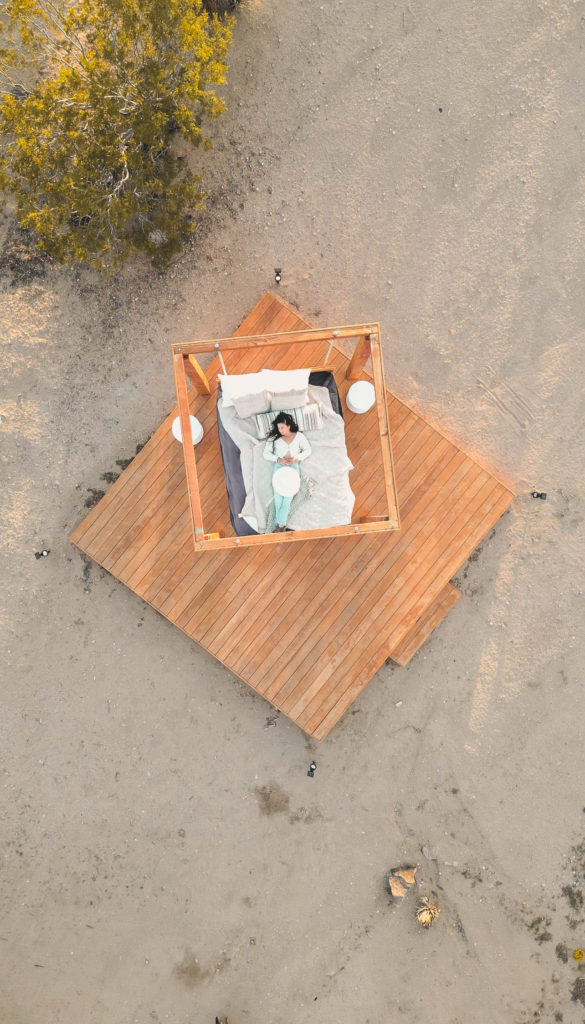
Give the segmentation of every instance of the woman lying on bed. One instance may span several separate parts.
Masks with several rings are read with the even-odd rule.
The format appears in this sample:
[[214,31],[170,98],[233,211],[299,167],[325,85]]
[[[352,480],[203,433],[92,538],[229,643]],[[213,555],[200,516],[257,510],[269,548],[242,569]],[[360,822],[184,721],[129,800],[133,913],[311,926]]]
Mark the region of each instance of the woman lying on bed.
[[299,431],[297,423],[289,413],[281,412],[273,419],[272,428],[268,435],[263,454],[265,459],[274,463],[273,476],[273,487],[276,521],[275,532],[285,532],[292,499],[292,495],[287,497],[280,494],[274,483],[274,475],[282,467],[289,467],[296,471],[300,474],[300,462],[311,454],[311,446],[303,433]]

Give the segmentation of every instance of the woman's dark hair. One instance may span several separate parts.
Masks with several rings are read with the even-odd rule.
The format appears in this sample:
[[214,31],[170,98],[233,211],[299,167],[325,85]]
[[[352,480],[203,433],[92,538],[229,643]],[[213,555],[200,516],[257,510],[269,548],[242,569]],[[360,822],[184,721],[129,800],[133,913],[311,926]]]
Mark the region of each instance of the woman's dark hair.
[[275,443],[281,435],[278,429],[278,424],[281,423],[286,424],[292,432],[296,434],[299,428],[293,417],[288,413],[284,412],[280,412],[272,422],[272,427],[270,431],[267,435],[266,440],[272,440],[273,444],[273,452]]

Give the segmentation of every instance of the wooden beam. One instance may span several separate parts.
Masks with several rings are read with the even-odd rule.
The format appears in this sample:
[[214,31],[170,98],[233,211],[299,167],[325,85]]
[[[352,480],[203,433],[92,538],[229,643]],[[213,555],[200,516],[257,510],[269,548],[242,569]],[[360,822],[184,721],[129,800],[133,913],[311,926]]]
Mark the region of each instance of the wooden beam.
[[310,370],[312,373],[321,372],[333,372],[333,364],[324,364],[316,366],[311,366]]
[[202,548],[204,532],[203,527],[201,505],[191,427],[187,387],[185,372],[185,361],[181,355],[173,355],[173,361],[176,389],[182,433],[182,440],[189,500],[196,545]]
[[386,496],[388,511],[391,520],[399,520],[397,497],[394,480],[395,481],[386,398],[386,391],[379,329],[378,325],[378,330],[372,333],[370,341],[372,365],[376,398],[376,404],[378,419]]
[[269,346],[288,345],[299,343],[331,341],[366,336],[379,329],[377,325],[365,324],[335,328],[319,329],[288,332],[242,337],[234,337],[186,343],[177,343],[172,346],[173,355],[185,355],[209,352],[225,351],[260,348]]
[[229,548],[254,547],[269,545],[288,544],[300,541],[317,540],[326,540],[333,537],[354,536],[373,533],[390,532],[397,530],[398,526],[397,521],[386,520],[382,522],[351,524],[343,526],[318,529],[288,531],[284,533],[263,534],[238,537],[234,536],[219,537],[215,540],[205,540],[201,546],[207,551],[212,551]]
[[196,359],[193,355],[184,356],[184,361],[185,371],[190,380],[199,394],[206,395],[210,395],[211,391],[209,383],[203,370]]
[[360,378],[366,363],[371,354],[371,347],[370,336],[366,335],[358,339],[354,352],[346,372],[346,379],[351,380],[355,380]]

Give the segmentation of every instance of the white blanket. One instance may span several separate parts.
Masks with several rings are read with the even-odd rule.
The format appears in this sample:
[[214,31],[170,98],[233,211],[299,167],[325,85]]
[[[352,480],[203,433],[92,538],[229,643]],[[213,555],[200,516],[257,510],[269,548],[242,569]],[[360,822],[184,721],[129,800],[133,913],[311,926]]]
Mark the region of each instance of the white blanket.
[[[313,451],[301,464],[301,472],[313,480],[310,497],[296,508],[292,507],[287,526],[295,530],[326,528],[350,523],[355,498],[349,483],[349,473],[353,466],[347,454],[343,418],[332,410],[328,388],[310,386],[309,399],[321,403],[323,418],[323,429],[305,432]],[[258,533],[266,532],[268,506],[273,499],[272,482],[273,463],[263,458],[265,441],[257,438],[254,418],[239,419],[233,407],[224,408],[220,402],[219,413],[223,425],[240,451],[241,468],[247,496],[240,516]]]

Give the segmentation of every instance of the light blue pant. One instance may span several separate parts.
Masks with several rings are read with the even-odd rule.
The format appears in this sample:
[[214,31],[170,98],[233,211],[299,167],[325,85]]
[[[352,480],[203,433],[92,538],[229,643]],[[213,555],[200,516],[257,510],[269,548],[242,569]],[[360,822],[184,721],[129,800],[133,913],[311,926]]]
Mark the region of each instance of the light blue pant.
[[[280,526],[286,526],[292,499],[291,497],[284,497],[279,494],[273,488],[274,497],[276,524]],[[300,476],[300,463],[293,463],[290,468],[296,469]],[[282,467],[277,461],[274,466],[273,473]]]

